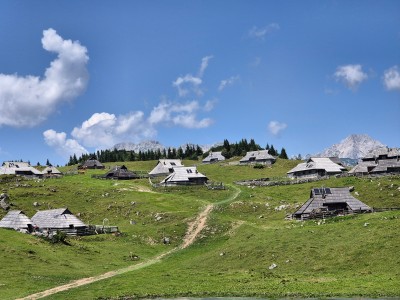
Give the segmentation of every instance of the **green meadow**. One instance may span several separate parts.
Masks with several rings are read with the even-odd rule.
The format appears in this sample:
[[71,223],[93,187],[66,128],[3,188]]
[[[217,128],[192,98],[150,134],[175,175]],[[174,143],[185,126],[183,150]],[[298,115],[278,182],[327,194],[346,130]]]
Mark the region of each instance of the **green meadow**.
[[[136,265],[137,269],[106,279],[48,296],[46,299],[125,299],[167,297],[253,296],[258,297],[400,297],[400,210],[333,218],[322,221],[311,220],[302,222],[284,219],[307,200],[313,187],[343,187],[354,186],[358,199],[375,208],[400,207],[400,177],[364,178],[352,177],[338,178],[303,184],[267,187],[250,187],[233,184],[238,180],[282,177],[300,161],[279,160],[271,167],[256,169],[252,167],[222,164],[202,165],[196,161],[183,161],[186,166],[197,164],[199,171],[215,182],[224,182],[226,190],[210,190],[202,186],[191,187],[153,188],[147,179],[124,181],[94,179],[90,175],[106,173],[99,170],[88,171],[84,174],[65,176],[59,179],[25,180],[18,178],[0,178],[0,191],[8,193],[14,209],[22,210],[30,217],[39,209],[67,207],[87,224],[105,224],[119,226],[120,235],[106,234],[81,237],[68,237],[66,243],[53,244],[44,239],[4,229],[0,229],[0,299],[16,299],[77,280]],[[209,203],[214,205],[206,225],[193,244],[184,249],[179,248],[183,241],[188,226]],[[143,162],[126,162],[129,170],[149,171],[156,165],[155,161]],[[155,257],[174,249],[171,253],[156,261]],[[170,244],[163,244],[163,237],[169,237]],[[5,215],[6,211],[0,211],[0,218]],[[41,206],[33,206],[34,201]]]

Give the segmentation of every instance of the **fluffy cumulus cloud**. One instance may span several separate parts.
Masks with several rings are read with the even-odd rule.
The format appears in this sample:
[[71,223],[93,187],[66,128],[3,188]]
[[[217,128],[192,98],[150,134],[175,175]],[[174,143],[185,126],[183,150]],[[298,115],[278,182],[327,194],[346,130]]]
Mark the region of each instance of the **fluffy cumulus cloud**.
[[208,66],[210,59],[214,56],[207,56],[202,58],[201,64],[197,75],[195,77],[191,74],[187,74],[184,76],[180,76],[172,83],[173,87],[177,88],[179,97],[184,97],[193,94],[197,96],[203,96],[203,90],[201,89],[202,79],[204,73]]
[[334,74],[334,76],[337,80],[342,82],[349,88],[353,90],[357,89],[360,84],[368,78],[368,75],[362,71],[362,66],[358,64],[356,65],[349,65],[339,66]]
[[0,126],[4,125],[16,127],[32,127],[46,120],[49,115],[54,112],[58,104],[62,102],[68,101],[78,96],[85,90],[88,80],[88,73],[86,67],[88,60],[87,49],[77,41],[65,40],[52,29],[43,30],[42,45],[45,50],[56,53],[57,57],[46,70],[42,78],[35,76],[23,76],[14,75],[0,74]]
[[272,135],[277,136],[281,134],[281,132],[287,128],[287,124],[286,123],[282,123],[277,121],[270,121],[268,125],[268,130]]
[[51,147],[55,149],[58,154],[67,159],[70,155],[76,154],[78,156],[89,152],[75,140],[71,139],[67,139],[65,131],[58,133],[52,129],[43,132],[44,139],[47,144]]
[[150,115],[146,118],[142,111],[131,112],[126,114],[117,116],[106,112],[99,113],[95,113],[88,119],[79,126],[74,128],[71,133],[72,139],[67,139],[65,132],[58,133],[51,128],[43,133],[46,143],[50,146],[54,148],[57,152],[65,157],[76,154],[88,153],[84,147],[99,149],[103,149],[110,148],[120,142],[128,141],[137,142],[146,139],[153,138],[157,133],[157,127],[161,125],[176,126],[193,129],[205,128],[209,126],[213,123],[211,119],[207,118],[198,118],[199,112],[211,110],[211,102],[207,102],[203,107],[196,101],[184,103],[178,103],[162,102],[151,111]]
[[[208,118],[198,119],[197,116],[198,111],[202,108],[197,101],[192,101],[185,104],[172,103],[166,102],[161,103],[156,107],[152,111],[148,119],[149,124],[153,126],[157,124],[162,123],[170,124],[187,128],[203,128],[208,127],[212,124],[212,120]],[[211,102],[207,102],[203,109],[206,111],[210,109]]]
[[154,128],[147,126],[148,125],[144,118],[144,112],[138,111],[118,116],[104,112],[94,114],[87,120],[82,123],[80,127],[75,127],[72,131],[71,135],[82,144],[87,147],[104,148],[109,148],[121,141],[137,141],[144,138],[151,138],[155,133]]
[[394,66],[384,72],[383,80],[385,88],[390,91],[391,90],[399,90],[400,92],[400,73],[398,67],[399,66]]
[[259,39],[260,40],[264,40],[266,36],[270,34],[275,31],[279,30],[280,28],[279,24],[275,23],[272,23],[268,25],[260,28],[259,28],[256,26],[255,26],[250,30],[249,31],[248,36],[251,38]]
[[221,81],[219,86],[218,89],[220,91],[224,90],[227,86],[231,86],[232,85],[239,80],[239,76],[238,75],[236,76],[231,76],[230,78],[222,80]]

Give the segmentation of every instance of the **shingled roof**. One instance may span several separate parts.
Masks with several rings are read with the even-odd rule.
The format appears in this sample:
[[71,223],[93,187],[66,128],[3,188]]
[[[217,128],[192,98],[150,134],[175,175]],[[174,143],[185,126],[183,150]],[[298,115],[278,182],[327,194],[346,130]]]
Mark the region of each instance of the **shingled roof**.
[[293,217],[298,218],[304,216],[308,217],[312,212],[318,209],[324,208],[329,210],[333,210],[338,207],[340,207],[347,211],[357,212],[361,212],[372,211],[371,207],[365,204],[351,195],[348,187],[342,188],[316,188],[312,189],[310,195],[310,199],[305,202],[293,215]]
[[211,163],[225,160],[225,158],[222,154],[222,152],[210,152],[208,156],[201,161],[204,163]]
[[92,157],[84,162],[79,168],[96,169],[103,169],[106,167],[94,157]]
[[140,177],[135,173],[130,171],[129,171],[125,165],[121,165],[123,166],[114,166],[110,171],[106,173],[103,177],[107,179],[113,179],[122,180],[135,179]]
[[204,175],[199,172],[198,171],[196,167],[177,167],[173,169],[173,173],[166,177],[161,183],[162,184],[202,184],[206,182],[207,182],[208,178]]
[[286,173],[289,174],[287,175],[298,173],[296,172],[301,172],[315,170],[323,170],[328,174],[336,174],[341,173],[346,170],[344,167],[334,162],[332,158],[322,157],[310,157],[306,162],[298,164],[298,165]]
[[180,159],[160,159],[157,164],[155,168],[151,171],[149,173],[150,176],[158,176],[167,175],[173,172],[173,168],[180,167],[184,166],[183,165]]
[[68,208],[61,208],[59,209],[55,209],[39,211],[32,217],[32,222],[40,228],[47,229],[45,228],[52,229],[67,229],[72,227],[77,228],[82,227],[86,227],[86,225],[69,211]]
[[22,211],[18,210],[11,210],[6,214],[0,222],[0,227],[4,228],[21,229],[30,229],[33,225],[33,224],[32,220],[27,217]]
[[256,162],[254,163],[260,162],[271,161],[269,162],[274,163],[276,160],[273,156],[268,153],[268,150],[260,150],[256,151],[251,151],[247,152],[245,156],[241,159],[240,158],[240,163],[247,163]]
[[44,174],[43,173],[31,166],[29,163],[25,162],[4,162],[0,168],[0,175],[31,175],[40,177]]

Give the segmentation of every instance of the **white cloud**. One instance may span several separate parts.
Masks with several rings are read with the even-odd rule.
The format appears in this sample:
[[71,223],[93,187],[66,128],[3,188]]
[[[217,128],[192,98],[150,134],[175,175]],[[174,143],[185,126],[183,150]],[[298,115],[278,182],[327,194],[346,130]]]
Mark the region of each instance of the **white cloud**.
[[66,133],[64,132],[57,133],[57,132],[51,129],[50,130],[46,130],[43,134],[45,141],[48,145],[56,150],[56,152],[65,158],[67,158],[75,153],[78,157],[85,153],[89,152],[75,140],[66,138]]
[[400,74],[398,68],[398,66],[394,66],[389,69],[385,70],[383,78],[384,84],[386,89],[389,90],[400,90]]
[[178,93],[180,97],[184,97],[189,94],[190,91],[193,91],[196,95],[201,96],[202,92],[200,88],[199,88],[202,82],[202,79],[198,77],[195,77],[190,74],[187,74],[183,77],[179,77],[173,82],[173,86],[174,86],[178,89]]
[[231,76],[231,77],[227,79],[221,80],[220,84],[218,88],[219,91],[221,91],[227,87],[228,86],[232,85],[237,81],[239,80],[239,76],[238,75],[236,76]]
[[263,40],[265,39],[265,36],[275,31],[280,29],[280,28],[279,24],[275,23],[272,23],[268,25],[261,28],[259,28],[256,26],[255,26],[248,32],[249,37],[258,39]]
[[277,121],[270,121],[268,125],[268,129],[271,134],[275,136],[278,136],[283,130],[287,128],[287,124],[286,123],[282,123]]
[[218,101],[215,99],[213,100],[208,100],[204,106],[204,111],[208,112],[212,110],[214,108],[215,104]]
[[93,114],[88,120],[84,121],[80,127],[75,127],[72,131],[71,135],[86,147],[109,148],[121,141],[137,141],[145,138],[149,138],[155,136],[155,129],[147,124],[146,120],[144,118],[144,113],[140,111],[133,112],[123,115],[117,116],[105,112]]
[[202,78],[207,67],[208,67],[208,63],[211,58],[213,58],[213,56],[205,56],[207,57],[203,57],[202,60],[200,68],[198,73],[198,77]]
[[360,84],[369,77],[368,76],[368,75],[362,71],[362,66],[358,64],[359,65],[351,65],[339,66],[334,74],[334,76],[337,80],[341,81],[349,88],[353,90],[357,89]]
[[187,96],[191,93],[193,93],[197,96],[202,96],[203,92],[200,86],[202,83],[202,78],[206,69],[208,66],[209,60],[214,56],[207,56],[202,58],[202,60],[199,71],[197,76],[193,76],[192,74],[186,74],[185,76],[181,76],[176,79],[172,84],[173,86],[177,88],[179,97],[183,97]]
[[86,67],[88,60],[87,51],[86,47],[82,46],[78,41],[64,40],[51,28],[43,31],[42,45],[45,50],[57,53],[57,57],[46,70],[43,78],[35,76],[24,76],[0,74],[0,126],[4,125],[16,127],[31,127],[37,125],[47,119],[50,114],[54,112],[58,104],[72,99],[78,96],[85,90],[88,80],[88,73]]
[[[201,108],[197,101],[192,101],[185,104],[173,103],[165,102],[161,103],[156,107],[152,111],[148,119],[149,123],[153,126],[157,124],[162,123],[170,124],[180,126],[187,128],[203,128],[208,127],[214,122],[208,118],[204,118],[200,120],[197,119],[197,113]],[[205,106],[204,105],[204,110],[210,110],[211,103],[207,102]]]

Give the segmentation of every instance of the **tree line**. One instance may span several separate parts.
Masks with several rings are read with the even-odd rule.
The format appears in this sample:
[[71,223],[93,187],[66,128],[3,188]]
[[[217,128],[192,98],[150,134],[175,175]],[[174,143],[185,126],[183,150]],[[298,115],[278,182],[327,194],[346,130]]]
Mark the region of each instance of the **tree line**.
[[[75,154],[69,157],[68,166],[82,163],[89,159],[96,159],[103,163],[106,162],[131,161],[141,161],[165,159],[184,159],[197,160],[206,157],[209,152],[203,152],[202,148],[198,145],[187,145],[184,150],[182,147],[176,148],[172,148],[142,151],[136,152],[132,150],[122,150],[112,149],[100,150],[95,153],[83,154],[78,158]],[[283,147],[279,153],[272,144],[270,146],[268,143],[264,149],[252,139],[248,143],[247,138],[235,143],[230,143],[226,138],[221,146],[213,147],[209,151],[221,151],[223,156],[228,159],[235,156],[244,156],[248,151],[267,150],[270,155],[286,159],[288,158],[284,148]]]

